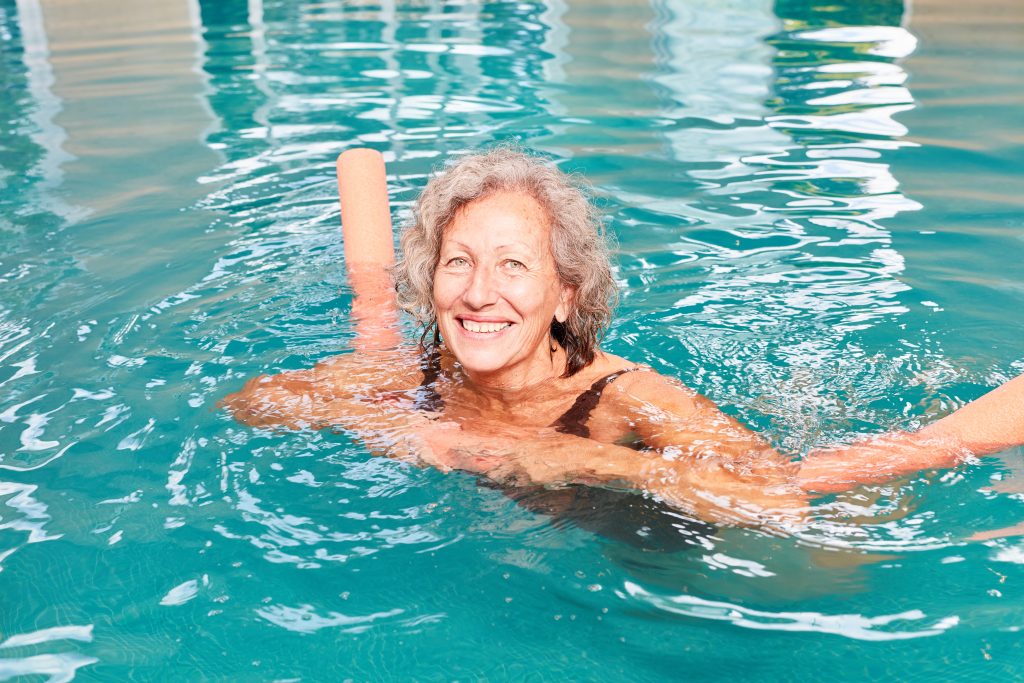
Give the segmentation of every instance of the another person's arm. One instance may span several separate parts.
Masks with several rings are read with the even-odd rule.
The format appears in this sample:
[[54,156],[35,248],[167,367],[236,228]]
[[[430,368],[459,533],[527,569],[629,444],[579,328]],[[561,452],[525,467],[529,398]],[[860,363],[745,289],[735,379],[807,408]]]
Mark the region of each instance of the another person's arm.
[[947,416],[915,432],[898,432],[875,437],[847,446],[812,451],[802,462],[796,478],[804,490],[816,492],[838,492],[861,484],[880,483],[898,476],[923,470],[952,467],[969,457],[996,453],[1024,443],[1024,375],[1021,375]]

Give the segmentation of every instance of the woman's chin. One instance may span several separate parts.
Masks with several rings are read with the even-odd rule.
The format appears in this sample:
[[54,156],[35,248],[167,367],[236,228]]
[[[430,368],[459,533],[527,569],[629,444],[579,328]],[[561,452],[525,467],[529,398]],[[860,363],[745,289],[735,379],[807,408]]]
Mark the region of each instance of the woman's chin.
[[499,374],[510,366],[511,359],[505,354],[498,355],[496,354],[466,353],[461,354],[455,349],[455,356],[464,371],[473,377],[484,377]]
[[454,333],[446,338],[446,344],[464,370],[472,374],[483,373],[488,374],[498,372],[511,363],[515,354],[516,340],[508,334],[510,330],[504,330],[486,337],[480,334],[469,333],[458,328]]
[[[534,365],[529,358],[541,355],[538,344],[526,341],[512,329],[506,329],[489,338],[459,330],[445,340],[446,345],[466,373],[476,381],[483,382],[501,381],[504,377],[525,371],[529,374],[528,368]],[[535,347],[533,353],[523,353],[525,346]]]

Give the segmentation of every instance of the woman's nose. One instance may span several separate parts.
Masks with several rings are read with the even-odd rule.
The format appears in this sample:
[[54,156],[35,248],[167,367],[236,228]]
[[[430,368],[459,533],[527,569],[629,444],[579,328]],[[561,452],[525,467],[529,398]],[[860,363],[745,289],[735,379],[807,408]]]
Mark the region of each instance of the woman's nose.
[[495,302],[497,297],[494,278],[492,272],[486,268],[475,268],[464,292],[464,299],[467,305],[474,309],[481,309]]

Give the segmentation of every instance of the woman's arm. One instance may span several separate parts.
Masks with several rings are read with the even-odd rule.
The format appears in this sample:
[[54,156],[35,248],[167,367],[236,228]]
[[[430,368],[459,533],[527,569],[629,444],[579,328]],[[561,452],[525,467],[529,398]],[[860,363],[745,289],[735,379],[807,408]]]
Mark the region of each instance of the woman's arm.
[[[443,471],[461,470],[480,474],[500,483],[515,485],[593,485],[647,491],[706,520],[735,524],[763,524],[798,518],[807,505],[803,495],[788,483],[788,469],[764,464],[764,453],[775,454],[764,442],[720,413],[710,411],[711,403],[678,389],[679,400],[699,399],[699,411],[709,411],[720,423],[705,418],[679,422],[669,429],[662,423],[652,441],[676,446],[641,452],[622,446],[560,433],[551,428],[522,428],[503,423],[474,420],[464,428],[458,423],[425,415],[415,404],[416,370],[407,377],[386,379],[385,375],[367,368],[417,367],[411,358],[400,359],[383,352],[372,352],[358,358],[353,354],[331,358],[310,369],[253,378],[242,389],[221,401],[238,420],[253,426],[317,429],[327,427],[347,428],[375,454],[435,467]],[[369,360],[387,355],[391,362]]]
[[433,437],[427,436],[432,452],[447,462],[444,466],[483,473],[495,479],[519,483],[623,485],[651,492],[704,518],[732,523],[800,518],[807,508],[806,492],[836,492],[922,470],[954,466],[968,456],[993,453],[1024,443],[1024,374],[916,433],[894,433],[842,448],[814,451],[801,462],[791,461],[737,421],[723,414],[711,401],[675,382],[650,371],[628,374],[608,387],[605,394],[612,410],[625,410],[635,431],[652,450],[648,453],[553,432],[545,434],[468,435],[450,425]]
[[282,373],[274,376],[260,375],[249,380],[242,389],[222,399],[219,404],[228,408],[238,420],[250,425],[292,428],[316,428],[349,422],[353,414],[382,413],[371,410],[364,398],[375,390],[395,383],[404,384],[403,371],[409,367],[409,358],[398,348],[401,343],[394,292],[389,271],[395,260],[384,161],[380,153],[369,149],[350,149],[338,156],[337,174],[348,279],[354,294],[352,313],[356,334],[354,345],[356,354],[339,356],[326,360],[309,369]]
[[788,479],[806,493],[840,492],[862,484],[881,483],[913,472],[955,466],[968,457],[990,454],[1024,443],[1024,374],[1012,380],[957,411],[914,433],[900,432],[874,437],[849,446],[813,451],[797,464],[774,450],[764,440],[733,419],[723,415],[711,401],[654,373],[634,373],[639,382],[623,383],[618,396],[632,408],[638,433],[648,444],[665,452],[679,452],[699,463],[709,460],[719,464],[723,471],[718,486],[730,483],[726,472],[733,474],[735,488],[746,484],[754,493],[758,488],[771,489]]
[[520,429],[498,424],[488,426],[475,422],[470,433],[452,422],[438,422],[417,428],[418,437],[427,454],[422,461],[445,471],[455,469],[481,474],[497,482],[511,486],[580,484],[644,491],[655,495],[667,503],[709,521],[745,525],[771,525],[802,520],[807,509],[807,501],[783,472],[772,480],[740,473],[713,458],[695,459],[654,451],[642,451],[557,432],[553,429]]
[[370,149],[360,148],[345,151],[337,158],[337,172],[345,257],[349,282],[354,294],[352,309],[356,333],[354,348],[359,352],[370,350],[396,348],[401,342],[394,288],[390,273],[395,257],[384,161],[380,153]]
[[760,476],[775,478],[793,473],[792,460],[777,452],[765,439],[722,411],[710,400],[676,381],[650,370],[626,374],[609,386],[606,392],[612,409],[625,415],[633,429],[646,445],[665,454],[694,461],[713,460],[752,479]]
[[[625,374],[606,387],[594,416],[597,420],[613,418],[635,433],[650,450],[639,453],[629,448],[616,455],[641,468],[630,473],[630,482],[636,487],[658,495],[671,504],[693,511],[706,519],[742,523],[799,516],[807,507],[806,496],[794,484],[795,466],[791,460],[775,451],[764,439],[718,409],[713,402],[671,379],[652,371],[638,371]],[[586,448],[576,445],[575,453],[587,453]]]
[[430,420],[415,407],[415,391],[419,377],[417,357],[411,348],[394,351],[370,351],[360,354],[345,354],[329,358],[308,369],[252,377],[240,390],[222,398],[218,405],[227,408],[237,420],[251,426],[293,429],[318,429],[336,427],[352,430],[369,443],[378,431],[381,437],[379,445],[399,436],[399,432]]
[[952,467],[969,457],[995,453],[1024,443],[1024,375],[1021,375],[938,421],[916,432],[898,432],[876,437],[847,446],[813,451],[802,461],[797,477],[800,487],[807,491],[822,492],[838,492],[861,484],[880,483],[898,476],[923,470]]

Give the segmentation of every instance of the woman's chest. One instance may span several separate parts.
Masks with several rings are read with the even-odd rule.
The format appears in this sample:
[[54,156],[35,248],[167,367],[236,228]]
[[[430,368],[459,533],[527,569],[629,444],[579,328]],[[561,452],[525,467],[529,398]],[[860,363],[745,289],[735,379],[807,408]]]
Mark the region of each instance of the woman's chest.
[[587,438],[604,443],[633,443],[635,439],[633,424],[628,414],[621,410],[617,410],[612,401],[599,401],[592,405],[583,405],[575,397],[549,398],[542,397],[507,405],[487,405],[477,401],[470,401],[460,396],[441,393],[440,397],[444,406],[442,412],[444,419],[457,423],[467,432],[506,433],[513,439],[516,432],[526,435],[536,435],[554,432],[577,437]]

